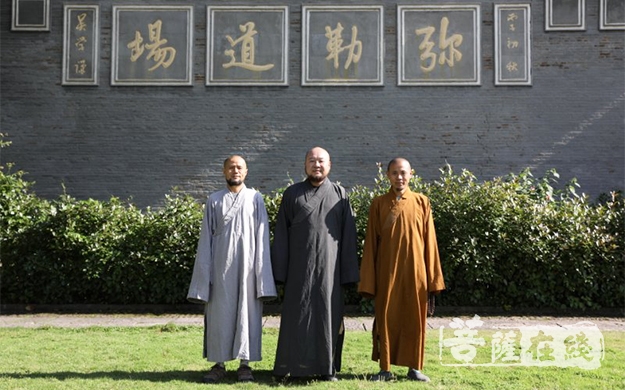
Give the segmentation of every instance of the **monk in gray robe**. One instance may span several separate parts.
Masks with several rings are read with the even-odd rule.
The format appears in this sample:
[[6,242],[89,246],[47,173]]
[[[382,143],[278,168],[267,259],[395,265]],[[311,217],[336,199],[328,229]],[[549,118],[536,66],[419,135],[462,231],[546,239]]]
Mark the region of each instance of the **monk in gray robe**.
[[305,163],[306,180],[288,187],[284,192],[277,218],[271,254],[275,282],[284,284],[284,294],[278,343],[273,373],[277,378],[292,377],[319,377],[323,380],[336,381],[335,372],[340,371],[342,345],[344,333],[343,319],[344,311],[344,287],[358,282],[359,278],[357,255],[356,227],[348,197],[343,187],[330,181],[327,177],[330,171],[331,164],[328,152],[316,146],[307,153]]
[[206,202],[196,257],[190,286],[187,297],[189,301],[205,304],[205,322],[204,357],[215,364],[204,378],[204,382],[213,383],[221,381],[226,375],[225,362],[236,359],[241,360],[237,375],[239,381],[254,381],[249,361],[261,361],[261,341],[263,301],[277,297],[271,268],[268,218],[262,196],[256,191],[245,186],[244,181],[248,171],[245,160],[239,156],[231,156],[224,161],[224,174],[228,188],[211,194]]

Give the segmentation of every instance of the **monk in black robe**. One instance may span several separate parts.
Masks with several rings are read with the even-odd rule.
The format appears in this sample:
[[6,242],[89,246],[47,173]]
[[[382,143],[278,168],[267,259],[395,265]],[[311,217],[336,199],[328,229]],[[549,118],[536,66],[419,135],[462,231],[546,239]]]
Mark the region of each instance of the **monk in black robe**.
[[275,282],[284,284],[284,296],[279,337],[273,374],[278,377],[319,377],[323,380],[336,380],[336,372],[340,371],[343,336],[344,287],[359,282],[356,229],[351,207],[345,189],[327,179],[331,164],[328,152],[321,148],[315,147],[306,154],[305,169],[308,179],[288,187],[284,192],[277,218],[271,254]]

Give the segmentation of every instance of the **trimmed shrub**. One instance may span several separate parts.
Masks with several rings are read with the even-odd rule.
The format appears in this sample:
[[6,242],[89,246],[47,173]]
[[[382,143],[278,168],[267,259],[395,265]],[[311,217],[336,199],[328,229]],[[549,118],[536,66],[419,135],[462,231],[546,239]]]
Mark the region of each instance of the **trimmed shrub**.
[[[593,205],[586,196],[577,194],[578,183],[574,180],[559,190],[555,189],[559,176],[555,170],[548,171],[543,178],[534,178],[529,170],[484,182],[478,182],[475,176],[465,169],[457,174],[447,165],[438,180],[428,184],[416,175],[410,182],[411,190],[426,194],[431,200],[437,233],[438,243],[447,290],[440,296],[441,304],[449,306],[489,306],[505,308],[595,309],[603,307],[623,307],[625,294],[622,276],[625,272],[624,260],[625,248],[625,203],[621,193],[615,192],[602,196]],[[350,195],[355,212],[360,244],[364,242],[369,207],[372,199],[387,192],[390,186],[382,166],[378,163],[378,172],[373,188],[358,186],[351,191]],[[360,304],[367,310],[370,303],[364,301]]]
[[142,211],[115,198],[105,202],[93,200],[77,200],[65,195],[51,202],[43,202],[39,214],[43,216],[2,241],[2,300],[14,303],[64,304],[81,303],[132,304],[158,303],[163,304],[179,303],[185,299],[179,295],[187,289],[194,258],[201,217],[201,206],[190,197],[166,197],[165,207],[155,210]]
[[[621,193],[605,194],[592,204],[586,196],[577,194],[578,184],[573,181],[556,190],[558,173],[550,170],[541,178],[534,178],[529,170],[480,183],[469,171],[455,172],[447,165],[438,179],[428,184],[416,175],[410,182],[411,188],[428,196],[432,204],[447,290],[441,295],[440,304],[448,306],[492,306],[506,308],[593,309],[624,307],[625,202]],[[141,210],[114,197],[107,201],[79,200],[65,194],[54,200],[39,199],[31,190],[32,183],[25,181],[23,171],[13,172],[10,164],[0,169],[0,293],[3,303],[44,304],[92,303],[97,304],[184,304],[193,265],[202,215],[202,205],[188,195],[178,194],[166,195],[163,207]],[[369,207],[373,198],[388,192],[389,186],[383,166],[379,165],[372,187],[356,186],[348,193],[356,216],[360,256],[366,231]],[[284,188],[263,195],[269,216],[272,232]],[[346,304],[361,304],[364,311],[370,309],[370,301],[361,301],[354,287],[347,291]]]

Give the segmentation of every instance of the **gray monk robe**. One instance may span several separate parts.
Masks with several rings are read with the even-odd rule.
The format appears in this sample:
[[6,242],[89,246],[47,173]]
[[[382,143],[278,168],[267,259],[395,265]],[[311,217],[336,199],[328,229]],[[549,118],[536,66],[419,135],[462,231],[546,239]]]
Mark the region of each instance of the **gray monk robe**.
[[262,197],[258,192],[244,187],[237,195],[226,189],[211,194],[207,200],[192,278],[187,298],[192,302],[205,303],[205,333],[204,356],[208,361],[221,362],[237,359],[261,361],[262,303],[261,298],[276,297],[269,252],[269,228],[267,214]]
[[342,342],[344,332],[343,321],[344,308],[343,287],[348,284],[357,283],[359,279],[357,256],[356,228],[350,204],[344,189],[326,179],[320,187],[314,187],[307,181],[292,185],[285,190],[277,218],[271,254],[275,282],[284,284],[284,294],[279,337],[273,374],[279,376],[304,377],[318,375],[333,375],[333,369],[340,370]]

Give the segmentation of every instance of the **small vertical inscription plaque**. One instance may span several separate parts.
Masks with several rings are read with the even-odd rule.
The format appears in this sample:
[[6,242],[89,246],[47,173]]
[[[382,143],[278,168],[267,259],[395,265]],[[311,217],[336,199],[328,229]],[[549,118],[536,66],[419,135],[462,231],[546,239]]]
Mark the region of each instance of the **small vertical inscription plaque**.
[[531,86],[531,27],[530,20],[531,10],[529,4],[494,4],[495,35],[495,85],[510,85]]
[[63,64],[62,85],[87,85],[98,86],[99,43],[99,5],[64,5],[64,27],[63,50]]

